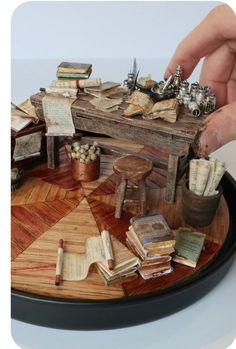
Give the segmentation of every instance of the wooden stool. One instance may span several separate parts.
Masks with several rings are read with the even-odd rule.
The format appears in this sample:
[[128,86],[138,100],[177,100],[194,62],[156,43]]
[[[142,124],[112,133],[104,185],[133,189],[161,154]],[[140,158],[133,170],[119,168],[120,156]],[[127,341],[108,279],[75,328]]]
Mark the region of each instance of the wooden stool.
[[116,189],[116,205],[115,218],[120,218],[122,213],[128,181],[128,180],[132,180],[138,182],[139,196],[140,210],[142,215],[146,214],[146,187],[145,180],[147,176],[151,173],[153,167],[151,161],[143,158],[131,155],[127,155],[119,158],[114,161],[113,165],[113,169],[116,174],[120,176],[120,181]]

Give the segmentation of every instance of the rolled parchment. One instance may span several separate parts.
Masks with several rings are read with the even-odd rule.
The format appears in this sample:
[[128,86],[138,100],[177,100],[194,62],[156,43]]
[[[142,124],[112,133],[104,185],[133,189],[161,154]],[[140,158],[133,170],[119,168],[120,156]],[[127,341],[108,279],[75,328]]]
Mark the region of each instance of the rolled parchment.
[[78,88],[93,87],[97,87],[101,85],[101,78],[87,78],[89,79],[73,80],[55,80],[51,83],[50,87],[67,88],[73,88],[77,89]]
[[212,185],[215,173],[215,170],[216,160],[212,158],[212,159],[209,160],[210,170],[208,179],[206,187],[204,191],[203,197],[204,196],[209,196],[210,189]]
[[190,161],[190,165],[189,180],[189,190],[193,192],[195,192],[197,177],[198,160],[194,159]]
[[82,79],[77,81],[77,85],[78,87],[84,89],[82,88],[91,87],[97,87],[101,85],[101,78],[90,78],[88,79]]
[[114,258],[112,245],[109,232],[107,230],[103,230],[101,233],[101,236],[103,244],[105,255],[105,259],[106,259],[108,264],[108,268],[111,270],[114,269]]
[[216,160],[215,167],[215,171],[211,186],[209,190],[208,196],[211,196],[217,194],[216,189],[217,188],[224,173],[226,169],[224,163],[219,161],[220,160]]
[[198,162],[197,173],[197,177],[196,184],[194,192],[197,195],[203,195],[204,191],[206,187],[207,182],[210,170],[210,166],[208,161],[203,159],[200,159]]
[[55,285],[58,286],[60,284],[62,272],[63,258],[63,252],[64,254],[63,246],[64,242],[63,239],[60,239],[59,244],[57,258],[56,266],[56,270]]

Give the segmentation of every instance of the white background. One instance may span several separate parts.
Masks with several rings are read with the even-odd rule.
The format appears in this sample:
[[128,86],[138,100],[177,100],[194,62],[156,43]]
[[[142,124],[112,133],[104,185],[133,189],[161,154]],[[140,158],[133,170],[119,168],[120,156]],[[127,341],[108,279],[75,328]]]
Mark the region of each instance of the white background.
[[[162,80],[165,68],[179,41],[201,21],[213,7],[220,3],[214,2],[132,2],[54,2],[37,2],[31,1],[18,7],[12,17],[12,100],[17,103],[37,92],[39,88],[47,86],[55,77],[57,65],[63,60],[88,61],[93,64],[93,76],[101,76],[103,80],[112,80],[122,82],[132,65],[133,58],[136,56],[141,75],[151,73],[156,81]],[[24,349],[104,348],[153,348],[160,347],[166,349],[170,347],[196,349],[226,348],[236,336],[235,303],[236,285],[235,281],[236,261],[223,280],[213,291],[196,303],[180,312],[163,319],[143,325],[125,329],[95,332],[77,331],[73,332],[42,328],[12,320],[12,333],[16,342]],[[236,167],[235,160],[236,142],[232,142],[213,154],[226,162],[229,171],[236,179]],[[192,82],[198,80],[200,64],[189,80]]]

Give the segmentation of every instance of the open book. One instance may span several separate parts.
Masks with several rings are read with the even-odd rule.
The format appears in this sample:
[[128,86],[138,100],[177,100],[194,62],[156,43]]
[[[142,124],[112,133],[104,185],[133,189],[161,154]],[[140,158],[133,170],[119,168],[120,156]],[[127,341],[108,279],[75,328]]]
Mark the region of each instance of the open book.
[[14,105],[12,102],[11,115],[11,129],[17,132],[21,131],[21,130],[27,126],[32,122],[36,123],[38,122],[38,118],[36,115],[34,106],[31,104],[30,99],[28,99],[18,105]]

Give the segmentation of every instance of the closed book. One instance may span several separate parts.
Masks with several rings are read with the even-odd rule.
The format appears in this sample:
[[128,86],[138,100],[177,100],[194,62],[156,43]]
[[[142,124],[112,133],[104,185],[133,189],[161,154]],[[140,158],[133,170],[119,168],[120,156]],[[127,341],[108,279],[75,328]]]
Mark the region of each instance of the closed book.
[[68,62],[61,62],[58,67],[58,72],[65,73],[77,73],[84,74],[88,72],[88,71],[92,69],[92,64],[88,63],[84,63]]
[[126,233],[127,238],[131,245],[135,247],[134,248],[141,259],[154,258],[152,259],[157,258],[161,256],[170,254],[174,252],[174,248],[171,246],[165,247],[161,247],[161,246],[154,249],[149,250],[144,247],[140,242],[131,225]]
[[142,246],[146,249],[155,249],[159,247],[165,248],[169,248],[174,247],[175,243],[174,236],[167,223],[162,215],[149,215],[147,216],[138,216],[134,217],[130,220],[132,227],[140,242]]
[[200,232],[192,231],[190,229],[184,228],[179,228],[176,235],[176,240],[175,253],[173,257],[174,261],[194,268],[198,265],[197,264],[199,258],[204,244],[205,238],[206,235]]
[[89,87],[84,89],[84,93],[85,92],[96,97],[107,97],[120,94],[124,91],[123,90],[120,86],[120,83],[118,83],[107,81],[108,82],[100,83],[102,84],[98,87]]
[[149,279],[156,278],[167,275],[171,273],[172,273],[173,269],[173,267],[169,267],[169,268],[162,271],[156,272],[151,273],[144,270],[140,270],[139,272],[143,279],[147,280]]
[[56,76],[58,77],[56,78],[65,78],[82,79],[86,79],[90,77],[91,73],[91,71],[88,71],[90,72],[84,74],[80,73],[65,73],[57,72]]

